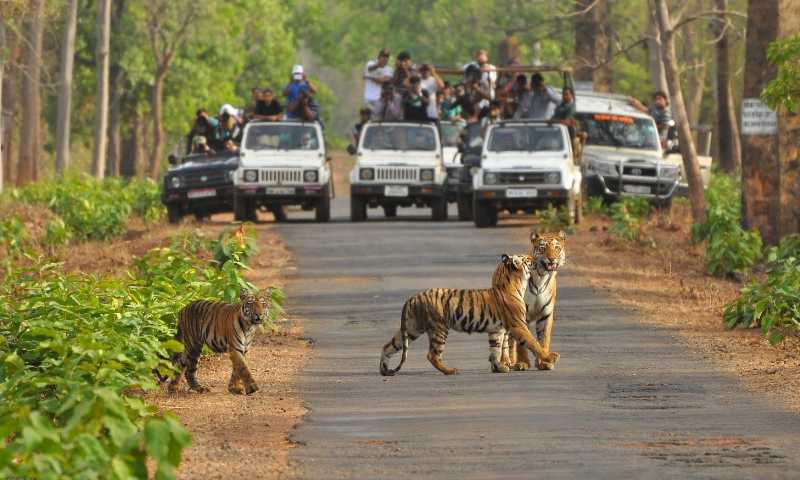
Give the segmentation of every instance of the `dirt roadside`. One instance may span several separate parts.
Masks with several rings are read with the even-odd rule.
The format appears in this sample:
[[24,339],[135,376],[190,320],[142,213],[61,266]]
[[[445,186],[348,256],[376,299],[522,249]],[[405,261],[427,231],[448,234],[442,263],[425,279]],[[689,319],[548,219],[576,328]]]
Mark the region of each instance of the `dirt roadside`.
[[674,337],[720,368],[740,377],[745,388],[751,392],[772,394],[773,400],[796,412],[800,412],[800,337],[794,335],[773,348],[756,329],[725,329],[722,320],[722,312],[726,304],[736,298],[742,285],[734,281],[711,277],[705,273],[702,246],[690,244],[690,213],[686,204],[676,203],[670,215],[654,218],[645,226],[644,237],[655,242],[656,246],[627,243],[612,239],[606,231],[610,221],[591,216],[567,239],[567,260],[570,268],[594,288],[612,297],[615,301],[640,313],[640,322],[670,329]]

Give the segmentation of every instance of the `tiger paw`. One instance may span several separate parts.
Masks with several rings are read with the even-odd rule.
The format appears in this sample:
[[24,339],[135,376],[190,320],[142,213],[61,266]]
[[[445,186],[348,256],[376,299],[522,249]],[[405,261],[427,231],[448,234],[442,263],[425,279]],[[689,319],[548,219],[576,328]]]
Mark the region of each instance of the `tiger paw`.
[[557,352],[550,352],[547,357],[542,359],[536,358],[536,365],[537,369],[542,370],[553,370],[560,356]]
[[529,370],[530,366],[530,364],[526,362],[520,362],[516,363],[512,366],[513,370],[518,371],[524,371]]
[[510,372],[510,368],[506,365],[501,363],[496,365],[492,363],[491,369],[493,373],[506,373]]
[[247,385],[245,389],[245,394],[248,395],[252,394],[258,391],[259,387],[254,383]]
[[236,385],[238,386],[230,386],[228,387],[228,391],[233,394],[240,395],[244,393],[244,391],[241,387],[241,386]]

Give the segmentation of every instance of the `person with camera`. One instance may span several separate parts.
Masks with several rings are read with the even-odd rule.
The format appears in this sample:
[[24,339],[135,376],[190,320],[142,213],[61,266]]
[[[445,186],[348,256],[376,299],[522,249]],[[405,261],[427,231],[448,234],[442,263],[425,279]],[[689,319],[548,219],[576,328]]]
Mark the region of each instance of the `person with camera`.
[[212,149],[221,149],[222,143],[219,134],[219,121],[217,117],[211,116],[205,108],[201,108],[197,110],[195,120],[191,130],[187,136],[187,152],[194,152],[194,147],[195,137],[203,137],[206,141],[208,146]]
[[437,73],[434,66],[426,63],[421,65],[419,72],[420,81],[422,90],[427,92],[429,100],[427,112],[428,117],[432,119],[438,119],[440,115],[439,112],[439,95],[444,87],[444,82]]
[[307,75],[304,70],[303,66],[298,64],[293,66],[292,72],[290,76],[290,81],[283,90],[283,94],[286,98],[287,104],[294,102],[297,98],[301,90],[305,90],[312,95],[316,93],[317,90],[312,83],[308,80]]
[[388,49],[384,48],[379,51],[377,59],[368,61],[365,68],[364,79],[365,83],[364,90],[364,104],[367,108],[374,109],[380,98],[383,85],[392,82],[394,70],[388,63],[390,57],[390,53]]
[[297,96],[294,101],[288,104],[286,111],[286,118],[289,120],[297,120],[305,122],[318,122],[322,127],[322,123],[319,105],[314,98],[310,90],[303,88],[298,91]]
[[428,108],[430,100],[430,95],[426,90],[422,89],[421,78],[416,75],[409,78],[409,89],[408,93],[403,100],[403,109],[404,119],[408,121],[427,122],[432,120],[428,114]]
[[487,85],[481,81],[481,72],[478,66],[474,64],[469,64],[466,68],[465,73],[464,92],[459,101],[464,111],[467,111],[467,105],[471,106],[478,114],[481,118],[488,113],[489,102],[491,101],[491,93]]
[[372,121],[402,121],[404,118],[403,113],[403,99],[395,90],[393,84],[384,84],[382,88],[381,96],[372,113]]
[[545,84],[543,76],[538,72],[531,75],[531,89],[527,91],[519,98],[517,114],[516,118],[538,120],[549,120],[552,116],[557,106],[561,103],[562,99],[555,90]]
[[403,96],[407,93],[410,88],[410,78],[417,73],[416,72],[410,55],[407,51],[401,51],[396,58],[396,63],[392,83],[395,88],[396,92]]

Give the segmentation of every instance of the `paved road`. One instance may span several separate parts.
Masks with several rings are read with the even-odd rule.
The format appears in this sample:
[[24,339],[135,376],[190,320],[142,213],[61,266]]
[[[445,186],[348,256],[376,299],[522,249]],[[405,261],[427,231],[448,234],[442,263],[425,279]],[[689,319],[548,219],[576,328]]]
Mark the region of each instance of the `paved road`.
[[306,331],[316,342],[314,356],[298,385],[312,412],[290,437],[301,445],[290,452],[296,478],[388,478],[476,479],[493,478],[800,478],[800,418],[743,391],[738,382],[687,351],[665,332],[640,325],[632,315],[586,287],[568,268],[562,270],[553,348],[562,354],[556,371],[490,374],[486,335],[451,334],[444,354],[448,362],[462,373],[448,378],[435,371],[425,358],[427,341],[421,338],[411,345],[408,362],[397,376],[385,379],[377,373],[380,349],[398,327],[401,304],[410,293],[429,287],[486,287],[500,252],[524,252],[523,226],[478,231],[466,222],[431,223],[427,211],[391,221],[376,219],[364,224],[347,223],[347,198],[336,200],[334,224],[288,223],[278,229],[296,254],[299,269],[288,285],[292,311],[306,318]]

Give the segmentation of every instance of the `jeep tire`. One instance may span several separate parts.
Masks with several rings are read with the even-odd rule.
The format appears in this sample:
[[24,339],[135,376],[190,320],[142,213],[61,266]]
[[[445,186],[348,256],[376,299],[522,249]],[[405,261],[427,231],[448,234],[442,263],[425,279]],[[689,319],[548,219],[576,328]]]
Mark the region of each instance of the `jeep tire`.
[[493,202],[481,202],[476,199],[473,201],[474,223],[477,228],[484,228],[494,226],[498,223],[498,214],[496,206]]
[[366,199],[358,195],[353,194],[350,199],[351,219],[352,222],[362,222],[367,220],[367,204]]
[[457,201],[458,219],[461,221],[472,221],[474,213],[473,210],[473,204],[472,195],[460,192],[457,195]]
[[273,215],[277,223],[281,223],[287,221],[287,215],[285,210],[282,205],[272,205],[268,208]]
[[328,222],[330,219],[330,190],[327,184],[322,190],[320,198],[316,206],[315,211],[315,222]]
[[249,199],[234,195],[234,220],[239,222],[254,221],[254,217],[256,216],[255,209],[253,208],[252,201]]
[[435,221],[446,221],[448,217],[448,204],[446,196],[442,195],[441,197],[435,197],[431,200],[432,220]]
[[384,205],[383,208],[385,217],[388,218],[393,218],[397,216],[397,210],[398,206],[396,205]]
[[183,216],[179,205],[171,204],[167,206],[167,219],[170,224],[176,224],[180,222]]

